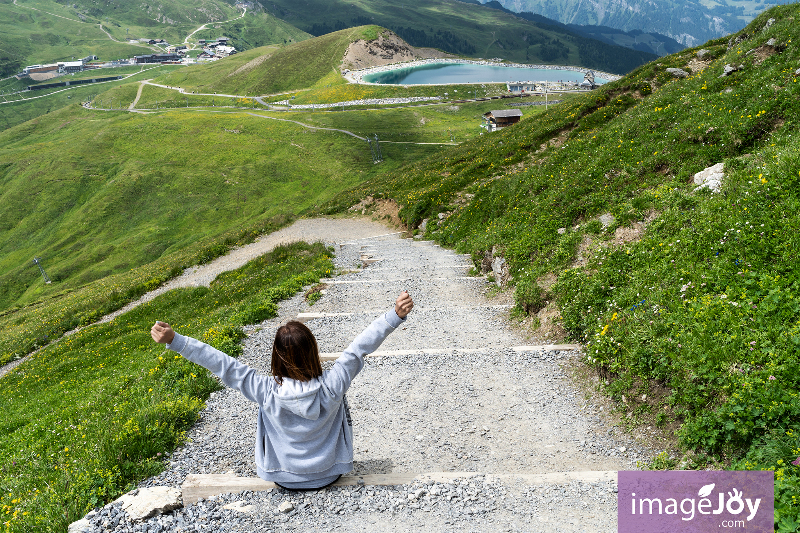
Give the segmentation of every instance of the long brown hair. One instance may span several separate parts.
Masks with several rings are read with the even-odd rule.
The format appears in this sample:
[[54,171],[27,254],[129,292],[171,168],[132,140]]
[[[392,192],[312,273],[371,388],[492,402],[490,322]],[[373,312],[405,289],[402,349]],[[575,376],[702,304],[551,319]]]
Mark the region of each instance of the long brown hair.
[[322,370],[317,342],[313,334],[307,326],[297,321],[289,321],[277,330],[273,345],[271,371],[276,382],[281,385],[284,377],[302,381],[308,381],[322,375]]

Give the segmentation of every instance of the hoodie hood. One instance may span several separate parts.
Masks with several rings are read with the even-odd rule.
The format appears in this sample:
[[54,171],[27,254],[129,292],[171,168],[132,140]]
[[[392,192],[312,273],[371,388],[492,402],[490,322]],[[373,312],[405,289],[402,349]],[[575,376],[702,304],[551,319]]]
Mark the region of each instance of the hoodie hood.
[[310,381],[299,381],[289,378],[283,378],[283,384],[275,387],[275,397],[278,404],[283,408],[288,410],[296,415],[309,420],[317,420],[320,415],[320,396],[322,385],[320,378],[316,378]]

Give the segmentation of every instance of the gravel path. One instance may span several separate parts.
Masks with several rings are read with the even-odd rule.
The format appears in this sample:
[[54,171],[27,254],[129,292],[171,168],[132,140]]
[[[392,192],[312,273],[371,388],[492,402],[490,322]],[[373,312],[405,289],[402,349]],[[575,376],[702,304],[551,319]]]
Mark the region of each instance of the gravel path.
[[[532,344],[508,326],[508,294],[488,298],[487,283],[481,278],[465,278],[469,259],[430,243],[388,235],[366,238],[391,231],[354,221],[350,231],[336,225],[352,221],[306,221],[295,230],[306,238],[321,227],[332,229],[326,241],[336,244],[338,269],[352,272],[335,278],[312,308],[299,295],[281,304],[278,317],[249,328],[242,360],[266,373],[272,340],[278,325],[303,313],[338,313],[306,321],[317,337],[322,352],[340,352],[377,314],[390,307],[403,288],[415,298],[415,307],[406,324],[387,339],[379,350],[419,350],[418,355],[370,356],[347,394],[354,424],[355,474],[447,472],[473,472],[451,482],[417,482],[405,485],[336,487],[320,491],[292,492],[279,489],[217,496],[135,525],[113,504],[88,517],[92,526],[85,531],[348,531],[479,531],[616,532],[616,482],[535,483],[493,478],[489,475],[635,469],[636,462],[653,453],[602,420],[596,407],[572,385],[561,367],[579,354],[571,351],[520,351],[512,348]],[[189,435],[190,442],[169,456],[165,472],[140,484],[181,486],[187,474],[228,473],[254,477],[253,448],[257,408],[231,389],[214,392]],[[211,263],[209,273],[189,275],[196,283],[205,282],[215,269]],[[364,252],[381,261],[359,269]],[[242,260],[228,257],[219,262]]]

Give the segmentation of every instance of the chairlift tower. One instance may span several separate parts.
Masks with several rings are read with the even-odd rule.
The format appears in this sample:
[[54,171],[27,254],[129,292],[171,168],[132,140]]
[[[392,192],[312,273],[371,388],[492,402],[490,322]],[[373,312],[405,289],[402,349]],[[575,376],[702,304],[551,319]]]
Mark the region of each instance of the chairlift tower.
[[374,140],[367,136],[365,141],[369,144],[373,161],[373,164],[377,164],[383,160],[377,134],[374,134]]
[[51,281],[44,270],[38,257],[33,258],[33,262],[37,265],[46,284],[50,284],[52,282]]
[[365,140],[368,144],[370,148],[373,164],[377,164],[378,162],[378,158],[375,147],[372,140],[368,135]]
[[380,146],[379,141],[377,134],[374,134],[374,144],[376,148],[377,156],[377,161],[375,162],[381,162],[384,160],[383,159]]

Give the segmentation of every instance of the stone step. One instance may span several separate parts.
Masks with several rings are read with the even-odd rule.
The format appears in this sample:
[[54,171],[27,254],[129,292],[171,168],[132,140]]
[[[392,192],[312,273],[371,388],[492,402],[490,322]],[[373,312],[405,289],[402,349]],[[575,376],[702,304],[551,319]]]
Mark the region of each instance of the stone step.
[[421,270],[428,271],[432,270],[449,268],[460,269],[468,269],[472,268],[472,265],[465,265],[423,265],[406,267],[398,266],[387,267],[381,266],[372,267],[364,272],[388,271],[391,270],[398,271]]
[[367,240],[380,238],[390,236],[402,234],[403,232],[397,231],[399,232],[394,232],[367,237],[366,237],[352,241],[348,241],[340,243],[339,242],[340,246],[347,245],[353,245],[358,244],[362,241]]
[[[449,354],[454,352],[469,353],[479,353],[487,351],[500,351],[504,348],[493,347],[477,348],[455,348],[444,348],[416,349],[408,350],[378,350],[367,355],[367,357],[382,357],[420,355],[430,355]],[[579,350],[582,346],[575,344],[560,344],[558,345],[544,345],[518,346],[507,348],[519,353],[526,352],[539,352],[562,351]],[[342,355],[342,352],[325,352],[320,354],[321,361],[335,361],[338,357]]]
[[[485,476],[486,481],[505,481],[520,482],[527,485],[554,484],[567,483],[571,481],[600,482],[617,481],[617,471],[577,471],[571,472],[536,473],[509,473],[493,474],[474,472],[391,473],[387,474],[351,475],[342,476],[333,486],[378,485],[402,485],[417,482],[446,482],[478,476]],[[201,498],[206,499],[225,493],[239,493],[245,491],[263,491],[278,488],[276,484],[257,478],[247,478],[229,474],[188,474],[181,487],[184,506],[195,503]]]
[[452,277],[433,277],[429,278],[409,277],[394,279],[379,279],[357,280],[339,280],[328,278],[324,278],[320,279],[320,283],[331,285],[340,284],[357,284],[380,283],[393,283],[416,280],[427,281],[443,281],[466,280],[479,281],[485,284],[486,280],[482,277],[462,276],[456,276]]
[[[372,310],[366,310],[358,312],[349,312],[333,313],[319,312],[297,313],[297,321],[305,322],[312,319],[332,317],[346,317],[360,315],[373,315],[377,316],[385,311],[385,309],[376,309]],[[414,314],[429,312],[446,311],[456,311],[464,309],[495,309],[499,310],[510,309],[515,306],[509,304],[507,305],[484,305],[480,306],[450,307],[442,307],[414,308]]]

